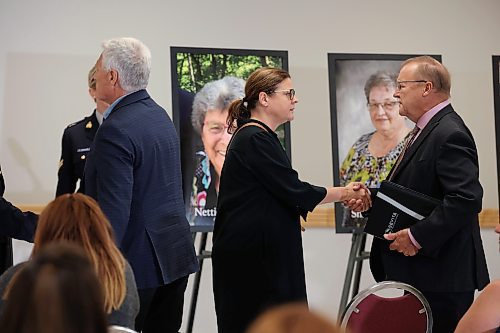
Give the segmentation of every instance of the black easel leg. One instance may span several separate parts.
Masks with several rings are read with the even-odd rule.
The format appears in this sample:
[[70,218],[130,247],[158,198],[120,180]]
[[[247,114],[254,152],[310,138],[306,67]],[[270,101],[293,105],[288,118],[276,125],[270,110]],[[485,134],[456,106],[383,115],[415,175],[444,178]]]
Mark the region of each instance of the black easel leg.
[[[193,328],[194,320],[196,309],[197,301],[199,290],[203,265],[203,262],[206,257],[204,254],[206,246],[208,232],[202,232],[201,235],[200,243],[198,251],[199,267],[199,272],[195,273],[195,277],[193,285],[193,289],[191,297],[189,316],[188,320],[187,333],[191,333]],[[193,241],[197,235],[193,234]]]
[[338,318],[340,320],[346,307],[348,300],[349,292],[351,288],[352,279],[357,255],[359,253],[361,246],[361,234],[356,232],[352,234],[352,239],[351,246],[346,272],[342,293],[339,309]]
[[359,290],[360,281],[363,262],[365,258],[364,252],[366,241],[366,233],[365,235],[364,233],[360,235],[360,245],[358,250],[356,253],[356,266],[353,280],[353,284],[351,296],[351,300],[354,296],[358,294]]

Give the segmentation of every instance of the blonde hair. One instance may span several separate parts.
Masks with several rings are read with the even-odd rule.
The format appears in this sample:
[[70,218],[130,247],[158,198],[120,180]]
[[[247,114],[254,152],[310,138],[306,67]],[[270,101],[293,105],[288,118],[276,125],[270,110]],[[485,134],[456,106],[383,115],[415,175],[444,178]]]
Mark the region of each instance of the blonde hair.
[[88,74],[88,87],[92,89],[95,89],[96,87],[96,81],[94,76],[96,72],[96,66],[94,65],[90,70]]
[[259,316],[255,322],[250,326],[246,333],[342,333],[342,330],[327,319],[315,313],[310,311],[305,303],[290,303],[273,308]]
[[109,222],[95,200],[83,194],[77,193],[61,195],[48,204],[39,217],[37,229],[35,235],[32,256],[36,255],[44,246],[54,241],[67,241],[80,245],[91,262],[102,287],[104,295],[104,306],[107,313],[119,308],[126,297],[125,259],[115,244],[112,228]]

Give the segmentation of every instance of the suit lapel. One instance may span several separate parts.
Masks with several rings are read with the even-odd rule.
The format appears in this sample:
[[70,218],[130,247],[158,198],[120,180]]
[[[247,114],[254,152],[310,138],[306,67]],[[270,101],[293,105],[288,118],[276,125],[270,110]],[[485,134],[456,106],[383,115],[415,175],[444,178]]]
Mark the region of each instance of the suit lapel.
[[454,112],[454,111],[450,104],[437,113],[429,122],[425,127],[420,134],[413,143],[407,150],[400,163],[396,170],[394,170],[394,174],[391,178],[395,178],[406,166],[423,144],[428,138],[430,134],[436,127],[439,123],[442,118],[448,114]]

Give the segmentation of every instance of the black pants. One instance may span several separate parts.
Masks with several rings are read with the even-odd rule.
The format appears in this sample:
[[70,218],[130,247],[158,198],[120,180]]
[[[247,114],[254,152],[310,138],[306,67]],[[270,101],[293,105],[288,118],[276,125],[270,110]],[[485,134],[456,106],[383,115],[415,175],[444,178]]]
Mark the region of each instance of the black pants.
[[173,282],[156,288],[142,289],[138,290],[140,301],[140,310],[136,319],[135,330],[145,333],[178,333],[182,323],[184,299],[184,295],[188,280],[188,275]]
[[474,291],[469,292],[458,292],[454,293],[428,292],[423,293],[430,305],[432,311],[433,323],[433,333],[453,333],[459,321],[471,305],[474,298]]

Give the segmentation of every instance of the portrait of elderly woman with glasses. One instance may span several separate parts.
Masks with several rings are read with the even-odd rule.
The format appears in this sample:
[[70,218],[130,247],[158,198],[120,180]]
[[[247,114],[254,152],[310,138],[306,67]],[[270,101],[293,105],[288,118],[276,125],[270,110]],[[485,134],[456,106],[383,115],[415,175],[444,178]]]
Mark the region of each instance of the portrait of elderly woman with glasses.
[[193,103],[191,120],[194,130],[200,135],[203,145],[203,150],[196,152],[197,163],[195,169],[190,200],[191,207],[205,209],[214,209],[216,205],[219,185],[219,178],[225,158],[227,147],[231,138],[231,134],[228,134],[226,122],[228,114],[228,109],[231,102],[244,96],[244,92],[245,80],[231,76],[227,76],[221,79],[209,82],[195,95]]
[[[351,147],[340,168],[340,184],[343,186],[351,182],[361,182],[371,188],[378,187],[380,182],[386,178],[401,152],[410,131],[406,124],[405,117],[399,115],[399,101],[393,97],[397,84],[397,73],[392,73],[385,71],[378,71],[370,76],[366,82],[364,88],[367,104],[367,111],[375,131],[362,135]],[[350,217],[344,216],[344,222]]]

